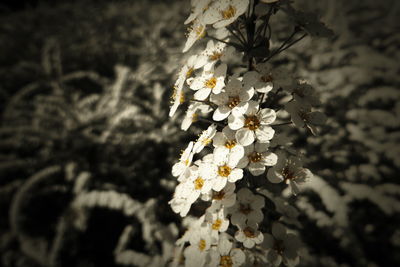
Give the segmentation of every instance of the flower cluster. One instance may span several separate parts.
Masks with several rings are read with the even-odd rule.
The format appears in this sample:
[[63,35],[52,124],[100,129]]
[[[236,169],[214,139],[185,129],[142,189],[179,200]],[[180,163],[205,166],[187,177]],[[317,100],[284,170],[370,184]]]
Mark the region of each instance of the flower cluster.
[[[262,1],[236,0],[192,0],[192,12],[185,22],[191,24],[183,52],[188,51],[195,42],[205,37],[210,38],[204,50],[190,56],[179,72],[174,88],[170,117],[175,114],[179,105],[188,103],[188,107],[181,128],[186,131],[191,124],[200,120],[209,123],[208,128],[201,133],[196,141],[191,141],[183,152],[178,162],[173,166],[172,173],[179,183],[170,202],[173,211],[183,217],[187,217],[194,203],[200,201],[209,203],[202,217],[193,219],[184,235],[177,242],[179,255],[173,261],[174,266],[251,266],[264,265],[278,266],[282,262],[290,267],[299,263],[298,249],[300,243],[296,235],[287,232],[286,227],[275,218],[266,217],[266,201],[279,202],[259,192],[274,183],[284,182],[290,186],[294,195],[300,192],[299,185],[312,177],[311,172],[302,166],[302,159],[278,133],[283,125],[293,124],[298,127],[306,127],[316,134],[316,127],[324,122],[324,114],[312,110],[312,106],[318,104],[318,98],[310,85],[296,81],[285,67],[276,67],[269,62],[270,56],[254,57],[250,52],[259,40],[266,40],[269,19],[280,7],[280,1]],[[277,109],[285,108],[290,114],[292,122],[276,123],[278,119]],[[231,58],[244,58],[248,64],[246,70],[242,67],[229,68]],[[281,107],[277,106],[277,98],[282,95],[291,97],[290,101]],[[285,222],[285,210],[280,205],[275,212],[281,213],[281,222]]]

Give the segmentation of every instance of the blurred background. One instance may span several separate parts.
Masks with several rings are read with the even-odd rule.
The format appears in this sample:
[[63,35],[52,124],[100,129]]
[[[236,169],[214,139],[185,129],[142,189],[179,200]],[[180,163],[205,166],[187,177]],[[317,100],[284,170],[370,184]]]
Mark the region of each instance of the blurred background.
[[[186,30],[183,22],[190,12],[190,1],[126,1],[49,1],[2,1],[0,11],[0,266],[150,266],[164,266],[171,253],[175,241],[183,232],[182,219],[173,213],[168,204],[177,182],[170,173],[172,164],[178,160],[180,150],[206,126],[196,123],[188,133],[179,130],[184,108],[173,118],[168,117],[169,101],[176,72],[184,61],[183,48]],[[400,144],[400,59],[399,2],[364,0],[311,1],[297,0],[296,5],[306,11],[317,11],[323,21],[336,32],[332,40],[306,38],[274,60],[274,65],[284,64],[300,77],[309,81],[321,94],[323,110],[329,119],[319,136],[312,136],[305,131],[290,129],[287,133],[307,156],[307,166],[315,175],[314,179],[303,186],[303,192],[296,198],[289,198],[299,211],[298,223],[290,226],[299,233],[304,245],[301,266],[400,266]],[[287,24],[277,16],[273,22],[276,43],[287,35]]]

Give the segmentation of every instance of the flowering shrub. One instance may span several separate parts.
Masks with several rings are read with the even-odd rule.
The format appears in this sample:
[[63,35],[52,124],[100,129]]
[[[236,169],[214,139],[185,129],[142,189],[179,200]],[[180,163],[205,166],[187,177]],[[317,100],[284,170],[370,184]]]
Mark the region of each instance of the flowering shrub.
[[[200,52],[193,52],[179,72],[174,87],[170,116],[174,115],[180,104],[189,104],[181,129],[187,130],[193,122],[200,121],[209,124],[196,141],[191,141],[171,170],[179,183],[170,204],[173,211],[185,218],[199,199],[208,203],[206,208],[200,210],[201,216],[192,218],[185,233],[177,242],[178,247],[173,266],[279,266],[282,262],[289,267],[299,264],[300,240],[288,227],[290,219],[296,221],[297,216],[288,210],[295,210],[289,203],[278,206],[280,192],[284,187],[272,190],[274,182],[288,184],[294,196],[300,192],[299,186],[313,177],[310,170],[303,167],[302,154],[291,147],[282,135],[286,127],[306,128],[315,136],[326,120],[325,115],[315,109],[319,103],[317,94],[311,85],[297,79],[283,66],[275,66],[269,61],[308,35],[328,37],[332,32],[313,16],[294,10],[289,1],[267,0],[262,1],[224,0],[192,1],[192,12],[185,22],[191,24],[183,52],[192,51],[195,44],[205,38],[209,39],[206,48]],[[270,18],[278,12],[284,12],[292,23],[292,34],[279,46],[270,48],[272,29]]]

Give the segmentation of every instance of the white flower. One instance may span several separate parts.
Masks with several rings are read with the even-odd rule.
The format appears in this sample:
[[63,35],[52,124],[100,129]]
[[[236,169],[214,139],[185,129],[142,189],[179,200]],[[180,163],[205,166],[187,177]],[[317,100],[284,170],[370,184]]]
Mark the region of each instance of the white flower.
[[183,50],[183,53],[187,52],[193,45],[196,41],[202,38],[206,35],[206,27],[202,20],[196,19],[195,21],[194,19],[192,26],[187,30],[189,30],[188,37]]
[[213,138],[216,133],[216,127],[217,127],[214,123],[207,128],[207,130],[203,131],[196,142],[193,147],[193,151],[194,153],[198,153],[202,151],[205,146],[210,144],[211,143]]
[[203,13],[208,7],[208,5],[213,1],[211,0],[192,0],[191,3],[192,8],[191,12],[192,11],[188,18],[185,20],[184,24],[187,24],[191,22],[200,17]]
[[255,195],[247,188],[241,188],[237,193],[237,200],[234,206],[228,209],[231,216],[231,223],[235,225],[243,225],[247,223],[247,222],[251,222],[258,223],[262,221],[264,217],[261,209],[264,207],[265,203],[263,197],[259,195]]
[[254,89],[252,88],[243,89],[241,80],[235,79],[231,79],[227,84],[224,91],[218,94],[211,94],[210,101],[218,105],[218,108],[214,111],[213,116],[214,121],[221,121],[227,118],[231,113],[231,112],[238,116],[243,114],[246,110],[248,106],[248,101],[253,97],[254,93]]
[[239,229],[235,234],[235,239],[238,241],[243,243],[244,247],[251,249],[252,248],[257,244],[259,244],[263,242],[264,237],[262,233],[258,230],[258,226],[256,223],[250,222],[249,224],[241,225],[239,225]]
[[233,22],[241,15],[246,11],[249,4],[249,0],[219,0],[221,1],[216,1],[212,4],[209,7],[204,13],[203,19],[206,24],[213,24],[214,27],[217,28],[225,27]]
[[311,178],[312,174],[309,169],[303,168],[301,160],[297,157],[293,156],[286,157],[284,153],[278,151],[278,160],[277,164],[268,170],[267,175],[268,180],[273,183],[279,183],[283,181],[287,184],[289,184],[294,195],[298,194],[300,191],[298,187],[298,183],[302,183]]
[[226,150],[215,148],[213,155],[214,159],[213,162],[208,164],[208,166],[203,168],[203,171],[208,175],[214,179],[213,190],[220,192],[226,185],[228,181],[232,183],[236,182],[237,180],[242,179],[243,175],[243,170],[235,167],[240,159],[236,158],[231,155],[226,153]]
[[221,64],[214,70],[214,65],[209,69],[204,70],[201,76],[196,77],[191,81],[190,86],[191,89],[197,91],[194,96],[195,99],[200,100],[205,100],[210,94],[212,92],[215,94],[219,94],[222,90],[225,85],[225,77],[227,69],[227,64]]
[[191,206],[193,202],[188,201],[188,195],[191,191],[188,187],[188,183],[183,182],[179,184],[178,184],[175,190],[173,197],[169,202],[169,204],[174,212],[179,214],[181,217],[185,217],[189,211]]
[[210,253],[211,257],[210,266],[221,267],[238,267],[242,265],[245,261],[245,254],[241,249],[237,248],[233,248],[233,243],[231,242],[226,234],[221,234],[218,244],[216,248],[211,250]]
[[[208,193],[211,189],[213,184],[213,181],[208,177],[202,177],[200,173],[197,168],[193,168],[192,170],[191,168],[191,173],[188,179],[183,182],[187,184],[183,189],[189,191],[185,194],[187,199],[188,203],[193,203],[197,200],[200,195],[200,194],[204,194]],[[200,163],[200,167],[201,165],[203,163]]]
[[209,40],[211,41],[208,41],[207,46],[205,50],[201,52],[196,61],[196,68],[199,68],[204,66],[207,65],[206,69],[208,69],[212,66],[209,64],[214,64],[218,61],[226,62],[227,58],[228,58],[232,55],[234,51],[234,47],[228,46],[222,42],[218,42],[214,44],[213,40]]
[[245,87],[253,87],[258,92],[262,93],[266,93],[270,92],[274,88],[286,88],[292,84],[293,80],[286,69],[282,67],[273,68],[267,63],[261,63],[256,65],[256,71],[251,71],[244,74],[243,78],[243,82]]
[[224,209],[215,210],[213,206],[210,210],[210,208],[206,210],[205,219],[205,220],[210,228],[211,233],[211,237],[215,240],[219,239],[218,238],[219,233],[225,232],[228,229],[229,225],[229,221],[226,217],[224,211]]
[[213,146],[221,150],[227,150],[224,152],[235,158],[240,159],[244,156],[244,149],[242,145],[238,144],[235,135],[235,131],[232,130],[227,126],[223,128],[222,132],[217,132],[214,137],[213,140]]
[[185,131],[190,127],[193,122],[196,122],[199,114],[206,114],[212,111],[211,107],[208,105],[199,102],[195,102],[195,103],[190,104],[186,112],[186,115],[181,124],[181,129]]
[[179,71],[177,80],[175,82],[174,87],[174,91],[172,97],[172,103],[173,103],[170,109],[169,116],[172,117],[175,113],[179,105],[183,103],[185,101],[184,94],[183,90],[186,79],[190,78],[197,67],[195,67],[195,63],[197,62],[198,55],[193,55],[188,58],[188,59],[185,65]]
[[218,192],[212,190],[208,192],[209,193],[203,195],[202,200],[207,201],[212,200],[212,206],[216,209],[223,207],[225,208],[230,207],[234,205],[236,201],[236,196],[235,191],[234,193],[236,187],[234,183],[227,182],[226,186],[220,191]]
[[267,233],[264,234],[264,240],[261,246],[267,249],[267,258],[270,263],[274,266],[280,266],[283,259],[284,264],[288,266],[296,266],[299,262],[298,250],[301,245],[300,241],[296,235],[292,234],[287,234],[286,228],[281,224],[276,222],[272,224],[272,235]]
[[290,90],[293,94],[294,100],[302,104],[303,105],[308,104],[314,106],[318,105],[320,104],[320,100],[316,90],[310,85],[306,83],[299,83],[301,84],[297,84]]
[[239,162],[237,168],[243,168],[247,167],[252,175],[258,176],[264,173],[266,169],[266,166],[274,166],[277,162],[277,155],[273,153],[268,151],[269,143],[261,143],[257,142],[245,147],[245,155]]
[[196,229],[191,233],[189,241],[190,241],[190,246],[187,247],[184,252],[185,260],[185,266],[198,266],[200,267],[205,265],[209,259],[209,254],[208,252],[210,248],[211,244],[211,237],[209,229],[205,227],[201,227]]
[[311,111],[311,107],[307,102],[300,103],[294,100],[285,104],[285,110],[291,115],[291,119],[295,126],[301,128],[306,127],[315,135],[317,134],[317,130],[316,126],[320,126],[325,124],[326,120],[326,116],[322,113],[317,111]]
[[172,168],[172,175],[176,177],[183,175],[188,171],[191,164],[193,158],[193,154],[192,150],[194,145],[194,142],[191,141],[188,145],[186,149],[183,151],[179,160],[179,162],[175,163]]
[[274,110],[267,108],[259,110],[259,106],[257,102],[250,100],[248,103],[248,107],[245,113],[242,115],[232,113],[228,119],[228,123],[229,127],[233,130],[237,130],[236,135],[235,133],[236,138],[241,145],[246,146],[252,144],[256,139],[262,142],[267,142],[272,139],[275,131],[268,125],[275,121],[276,117],[276,114]]

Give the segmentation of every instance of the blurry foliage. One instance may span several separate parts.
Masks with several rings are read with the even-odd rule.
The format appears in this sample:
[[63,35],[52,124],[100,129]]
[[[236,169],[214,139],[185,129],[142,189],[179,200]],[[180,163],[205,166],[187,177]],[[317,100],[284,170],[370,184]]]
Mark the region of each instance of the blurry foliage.
[[[0,130],[0,258],[2,266],[100,266],[131,265],[134,258],[139,266],[164,266],[180,227],[167,204],[174,186],[169,172],[177,150],[185,144],[178,119],[170,120],[167,114],[174,72],[180,65],[180,49],[184,36],[183,21],[188,11],[188,1],[132,1],[98,2],[82,1],[54,5],[44,4],[30,10],[2,15],[0,19],[0,49],[5,56],[0,58],[0,110],[2,118]],[[392,266],[400,265],[400,255],[393,252],[400,249],[399,216],[400,186],[398,181],[400,125],[399,33],[395,27],[400,8],[396,1],[329,1],[313,2],[301,0],[296,2],[306,13],[316,11],[336,34],[333,39],[304,41],[288,50],[274,61],[278,64],[287,64],[319,90],[323,100],[324,111],[329,117],[328,125],[319,136],[305,138],[294,129],[290,133],[300,147],[307,147],[308,167],[317,175],[304,188],[296,203],[301,212],[301,224],[295,224],[307,248],[303,254],[303,266]],[[279,38],[287,35],[287,24],[275,29]]]
[[[135,254],[147,266],[155,259],[154,266],[161,266],[170,256],[177,229],[172,222],[176,220],[167,204],[172,193],[169,174],[175,150],[181,138],[178,123],[168,118],[169,98],[173,72],[178,64],[176,56],[179,47],[181,16],[179,3],[155,3],[150,6],[143,1],[100,2],[95,8],[89,2],[60,4],[56,6],[40,5],[36,9],[3,16],[0,28],[0,50],[7,56],[1,58],[0,71],[1,83],[0,174],[0,204],[1,208],[0,233],[1,266],[112,266],[118,264],[128,265],[126,254]],[[164,12],[168,8],[172,12]]]
[[309,254],[304,263],[309,266],[337,266],[342,263],[348,266],[398,266],[400,262],[399,254],[394,252],[400,248],[395,241],[400,220],[400,185],[398,179],[400,152],[400,77],[400,54],[397,48],[400,43],[400,34],[394,26],[400,13],[400,5],[395,1],[325,1],[311,4],[307,1],[297,1],[298,6],[307,11],[315,11],[322,16],[325,23],[334,29],[336,36],[330,40],[309,40],[294,47],[278,61],[289,63],[303,77],[320,90],[324,111],[329,118],[327,127],[317,137],[311,136],[305,139],[299,139],[299,134],[293,134],[297,138],[297,144],[307,147],[308,165],[315,175],[314,179],[305,184],[304,192],[295,203],[304,214],[302,222],[304,228],[299,231],[308,247]]

